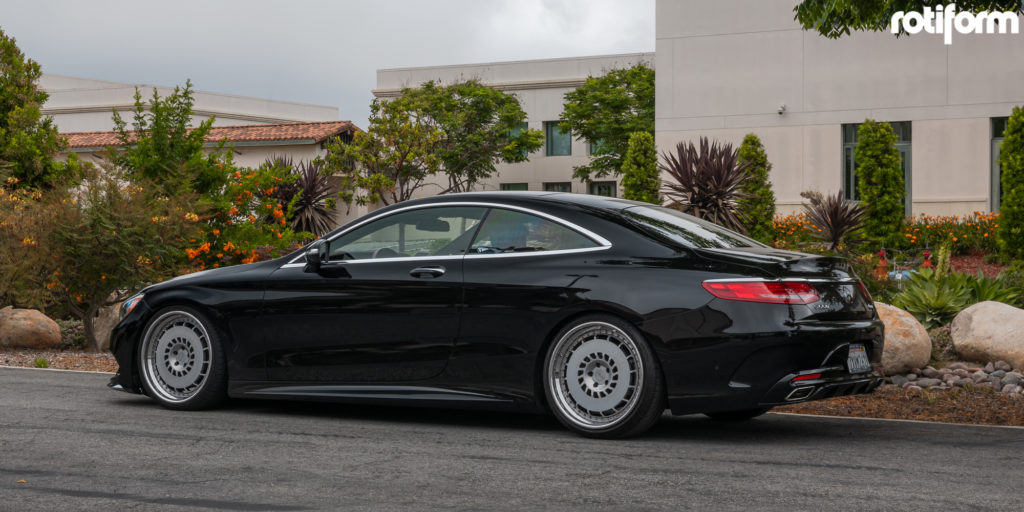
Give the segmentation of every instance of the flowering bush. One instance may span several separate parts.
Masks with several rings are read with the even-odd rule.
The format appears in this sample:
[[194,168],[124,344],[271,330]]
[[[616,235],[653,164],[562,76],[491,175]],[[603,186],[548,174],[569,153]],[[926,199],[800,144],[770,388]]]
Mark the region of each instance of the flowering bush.
[[45,311],[51,308],[58,300],[52,289],[45,286],[56,269],[56,261],[46,255],[53,254],[50,240],[58,215],[58,210],[46,206],[42,192],[17,188],[17,178],[9,178],[4,187],[0,187],[0,306],[13,305],[20,307],[38,309]]
[[813,228],[811,223],[808,219],[806,213],[802,212],[783,216],[779,216],[775,217],[773,225],[775,234],[775,238],[772,245],[778,248],[793,250],[799,250],[814,240],[812,233]]
[[945,241],[950,241],[953,252],[957,254],[973,253],[995,253],[997,249],[996,230],[999,225],[999,214],[976,211],[970,215],[960,216],[932,216],[922,215],[907,219],[903,234],[903,242],[899,248],[938,248]]
[[181,221],[196,224],[199,228],[197,237],[183,241],[182,247],[190,268],[197,270],[248,263],[278,256],[301,246],[301,241],[313,237],[307,233],[296,233],[289,228],[287,219],[291,217],[295,205],[279,203],[274,196],[275,188],[293,182],[297,176],[288,173],[288,168],[269,162],[256,169],[234,169],[230,161],[219,165],[228,172],[227,185],[204,198],[206,206],[201,212],[187,212]]

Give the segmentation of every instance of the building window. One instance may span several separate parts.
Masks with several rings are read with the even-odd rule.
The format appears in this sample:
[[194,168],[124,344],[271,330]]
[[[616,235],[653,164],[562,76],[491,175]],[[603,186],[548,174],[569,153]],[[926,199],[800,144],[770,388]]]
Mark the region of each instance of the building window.
[[599,140],[595,142],[590,142],[588,145],[588,154],[592,155],[603,149],[604,149],[604,140]]
[[[510,139],[518,137],[520,134],[528,129],[528,122],[520,122],[514,127],[510,130],[509,135]],[[524,159],[527,155],[527,151],[523,150],[522,149],[521,154]]]
[[990,194],[991,211],[995,212],[999,211],[1002,196],[1001,181],[1001,175],[1000,150],[1008,124],[1008,117],[991,118],[991,129],[992,133],[991,144],[991,196]]
[[599,182],[591,182],[589,186],[589,193],[592,195],[611,197],[616,197],[617,187],[615,181],[601,181]]
[[505,191],[524,191],[528,190],[528,183],[501,183],[500,186],[500,190]]
[[544,183],[543,186],[545,191],[554,192],[571,192],[571,182],[551,182],[549,183]]
[[546,152],[546,156],[566,156],[571,155],[571,134],[560,129],[557,121],[549,121],[544,123],[545,134]]
[[[842,128],[843,158],[843,172],[842,185],[846,200],[860,200],[859,194],[857,189],[855,152],[859,124],[843,124]],[[903,172],[905,181],[905,212],[908,216],[912,214],[911,187],[912,171],[911,167],[912,157],[911,149],[912,135],[912,121],[907,121],[889,122],[897,137],[896,147],[901,157],[901,168]]]

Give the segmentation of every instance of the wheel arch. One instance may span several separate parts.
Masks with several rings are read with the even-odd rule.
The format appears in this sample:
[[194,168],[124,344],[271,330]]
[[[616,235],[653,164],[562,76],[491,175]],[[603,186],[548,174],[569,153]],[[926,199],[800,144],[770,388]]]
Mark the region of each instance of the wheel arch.
[[534,394],[537,398],[537,406],[550,413],[550,409],[544,387],[545,371],[544,364],[549,350],[559,332],[572,323],[582,318],[593,315],[601,315],[610,316],[627,323],[637,329],[644,338],[643,342],[647,343],[658,363],[658,377],[661,381],[667,398],[667,391],[663,366],[657,350],[651,344],[640,325],[642,319],[641,315],[613,305],[601,303],[594,303],[585,308],[579,309],[571,312],[553,325],[544,336],[544,341],[539,347],[534,363],[533,376]]

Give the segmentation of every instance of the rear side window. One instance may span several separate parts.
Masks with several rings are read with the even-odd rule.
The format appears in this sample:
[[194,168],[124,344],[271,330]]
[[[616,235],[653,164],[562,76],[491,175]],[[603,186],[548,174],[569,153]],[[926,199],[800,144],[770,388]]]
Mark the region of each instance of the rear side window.
[[653,206],[638,206],[623,210],[622,215],[646,230],[688,248],[728,248],[751,247],[767,247],[762,244],[745,236],[712,223],[669,208]]
[[516,211],[500,209],[492,209],[485,219],[470,249],[469,254],[486,254],[579,249],[596,247],[599,245],[589,238],[569,228],[549,220],[529,214]]

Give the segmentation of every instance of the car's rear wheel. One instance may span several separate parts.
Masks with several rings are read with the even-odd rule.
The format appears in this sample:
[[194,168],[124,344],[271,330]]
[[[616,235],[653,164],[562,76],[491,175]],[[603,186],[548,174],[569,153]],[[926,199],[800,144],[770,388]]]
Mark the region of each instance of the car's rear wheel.
[[745,421],[762,415],[770,411],[773,407],[762,407],[764,408],[759,408],[731,411],[726,411],[710,413],[706,413],[704,414],[713,420],[720,421]]
[[548,351],[545,361],[545,391],[548,402],[555,416],[568,428],[585,436],[603,438],[621,438],[639,434],[650,428],[664,412],[664,391],[659,365],[652,351],[636,328],[614,317],[602,315],[592,315],[577,320],[564,328],[557,334]]
[[138,354],[138,366],[146,393],[160,404],[170,409],[195,410],[216,406],[226,398],[227,377],[222,345],[215,331],[201,313],[191,308],[183,307],[171,307],[158,312],[148,324]]

